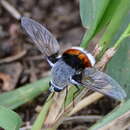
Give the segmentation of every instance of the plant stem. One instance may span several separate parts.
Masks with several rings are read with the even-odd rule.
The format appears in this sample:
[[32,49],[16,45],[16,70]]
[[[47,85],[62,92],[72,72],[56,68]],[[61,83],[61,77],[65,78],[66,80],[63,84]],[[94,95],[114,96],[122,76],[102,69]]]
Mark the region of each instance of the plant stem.
[[56,130],[58,128],[46,128],[46,130]]
[[130,23],[124,32],[117,41],[114,45],[114,48],[117,49],[119,48],[122,42],[125,38],[130,37]]
[[104,95],[97,92],[94,92],[94,93],[80,101],[75,107],[69,114],[69,116],[70,116],[74,114],[82,109],[87,106],[91,104],[104,96]]
[[83,48],[87,48],[89,44],[89,42],[94,34],[93,30],[93,26],[90,31],[89,29],[87,32],[85,32],[83,40],[80,46]]
[[49,109],[52,103],[53,99],[51,98],[53,93],[51,94],[50,95],[46,101],[46,102],[38,116],[33,126],[32,125],[32,130],[41,130],[41,129],[43,125],[43,123],[45,119]]
[[[117,107],[112,112],[107,115],[101,120],[99,120],[99,122],[94,125],[90,128],[88,129],[92,130],[96,130],[100,129],[103,130],[108,129],[112,129],[114,130],[116,125],[116,128],[121,129],[122,129],[122,126],[126,126],[127,123],[129,123],[128,119],[129,121],[130,107],[130,99],[129,99],[127,100],[123,103],[121,104]],[[106,127],[108,128],[103,128]],[[122,118],[123,117],[125,118]]]

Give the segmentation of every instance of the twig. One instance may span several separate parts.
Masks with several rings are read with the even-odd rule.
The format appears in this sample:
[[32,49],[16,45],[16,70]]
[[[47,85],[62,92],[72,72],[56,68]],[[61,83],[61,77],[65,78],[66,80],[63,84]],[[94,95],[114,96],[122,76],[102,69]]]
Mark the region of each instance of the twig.
[[104,96],[104,95],[97,92],[94,92],[94,93],[80,101],[75,107],[68,115],[70,116],[81,110],[83,108],[91,104]]
[[35,56],[31,56],[26,58],[28,60],[43,60],[43,55],[39,55]]
[[48,130],[47,128],[52,128],[53,125],[54,127],[57,117],[58,117],[60,112],[62,111],[62,114],[64,110],[62,108],[63,105],[62,105],[64,101],[65,97],[65,93],[66,94],[63,90],[59,95],[59,93],[55,93],[54,97],[54,101],[48,113],[48,117],[47,115],[46,119],[44,123],[44,127]]
[[23,51],[16,55],[2,59],[0,59],[0,64],[8,63],[19,59],[20,58],[24,56],[27,52],[28,51],[24,50]]
[[78,121],[79,123],[79,121],[83,122],[81,121],[90,122],[94,122],[102,118],[102,116],[88,115],[84,116],[78,116],[68,117],[64,119],[64,123],[66,121]]
[[101,71],[103,71],[103,70],[106,65],[114,55],[116,53],[117,49],[116,50],[113,46],[112,48],[110,48],[106,51],[102,57],[102,59],[94,66],[97,68]]
[[20,20],[21,16],[21,14],[9,3],[5,0],[1,0],[0,2],[3,7],[15,18],[18,20]]

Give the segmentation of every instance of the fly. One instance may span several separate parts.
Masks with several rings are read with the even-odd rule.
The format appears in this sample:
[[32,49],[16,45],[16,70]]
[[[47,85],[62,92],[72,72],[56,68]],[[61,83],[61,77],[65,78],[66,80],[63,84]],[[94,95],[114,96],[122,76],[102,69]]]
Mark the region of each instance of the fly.
[[82,48],[78,47],[73,47],[64,51],[63,54],[59,55],[60,46],[54,36],[43,26],[37,22],[31,19],[26,17],[22,17],[21,20],[21,25],[22,27],[30,38],[41,52],[43,56],[48,62],[51,66],[52,67],[51,71],[52,75],[52,79],[49,83],[50,87],[50,91],[55,92],[59,92],[66,88],[68,85],[72,84],[78,87],[78,86],[82,86],[87,87],[93,90],[109,96],[115,99],[120,100],[125,98],[126,97],[126,93],[125,92],[121,87],[115,80],[105,73],[101,72],[98,70],[94,68],[95,62],[95,58],[88,52]]

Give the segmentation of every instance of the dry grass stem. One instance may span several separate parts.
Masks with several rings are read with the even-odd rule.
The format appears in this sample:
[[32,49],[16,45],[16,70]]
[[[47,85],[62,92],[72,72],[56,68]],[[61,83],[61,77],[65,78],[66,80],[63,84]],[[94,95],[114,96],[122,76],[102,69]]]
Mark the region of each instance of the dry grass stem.
[[21,14],[9,3],[5,0],[1,0],[0,2],[3,7],[15,18],[18,20],[20,20],[21,16]]
[[19,59],[26,55],[27,51],[25,50],[22,51],[15,55],[5,58],[4,58],[0,60],[0,64],[9,63]]
[[73,115],[74,114],[82,109],[87,106],[93,103],[104,96],[104,95],[97,92],[95,92],[92,94],[87,97],[86,97],[78,103],[75,107],[69,114],[69,116]]
[[121,116],[117,118],[103,127],[100,129],[105,130],[125,130],[129,128],[130,126],[130,111],[127,112]]
[[83,122],[81,121],[90,122],[94,122],[102,118],[102,116],[90,115],[86,115],[88,116],[76,116],[68,117],[64,119],[64,122],[69,121],[69,122],[72,121],[72,122],[75,121],[81,122],[79,121]]
[[111,48],[107,50],[104,54],[100,61],[97,63],[95,67],[102,71],[106,65],[110,60],[113,56],[115,54],[116,50],[115,48]]
[[67,94],[63,91],[59,93],[55,93],[53,99],[53,103],[49,110],[48,115],[44,123],[44,126],[47,128],[49,128],[53,126],[54,124],[55,126],[56,119],[60,112],[63,111],[62,108],[62,106],[64,102],[65,94]]

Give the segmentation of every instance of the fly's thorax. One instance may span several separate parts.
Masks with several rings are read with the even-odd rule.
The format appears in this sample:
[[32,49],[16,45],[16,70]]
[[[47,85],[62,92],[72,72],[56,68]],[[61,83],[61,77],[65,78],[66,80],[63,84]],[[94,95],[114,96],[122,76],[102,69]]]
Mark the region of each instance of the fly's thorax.
[[51,73],[52,71],[52,81],[51,82],[58,87],[64,88],[64,87],[68,86],[70,77],[73,75],[74,75],[75,71],[75,69],[74,69],[70,66],[65,63],[62,58],[56,62],[52,68]]

